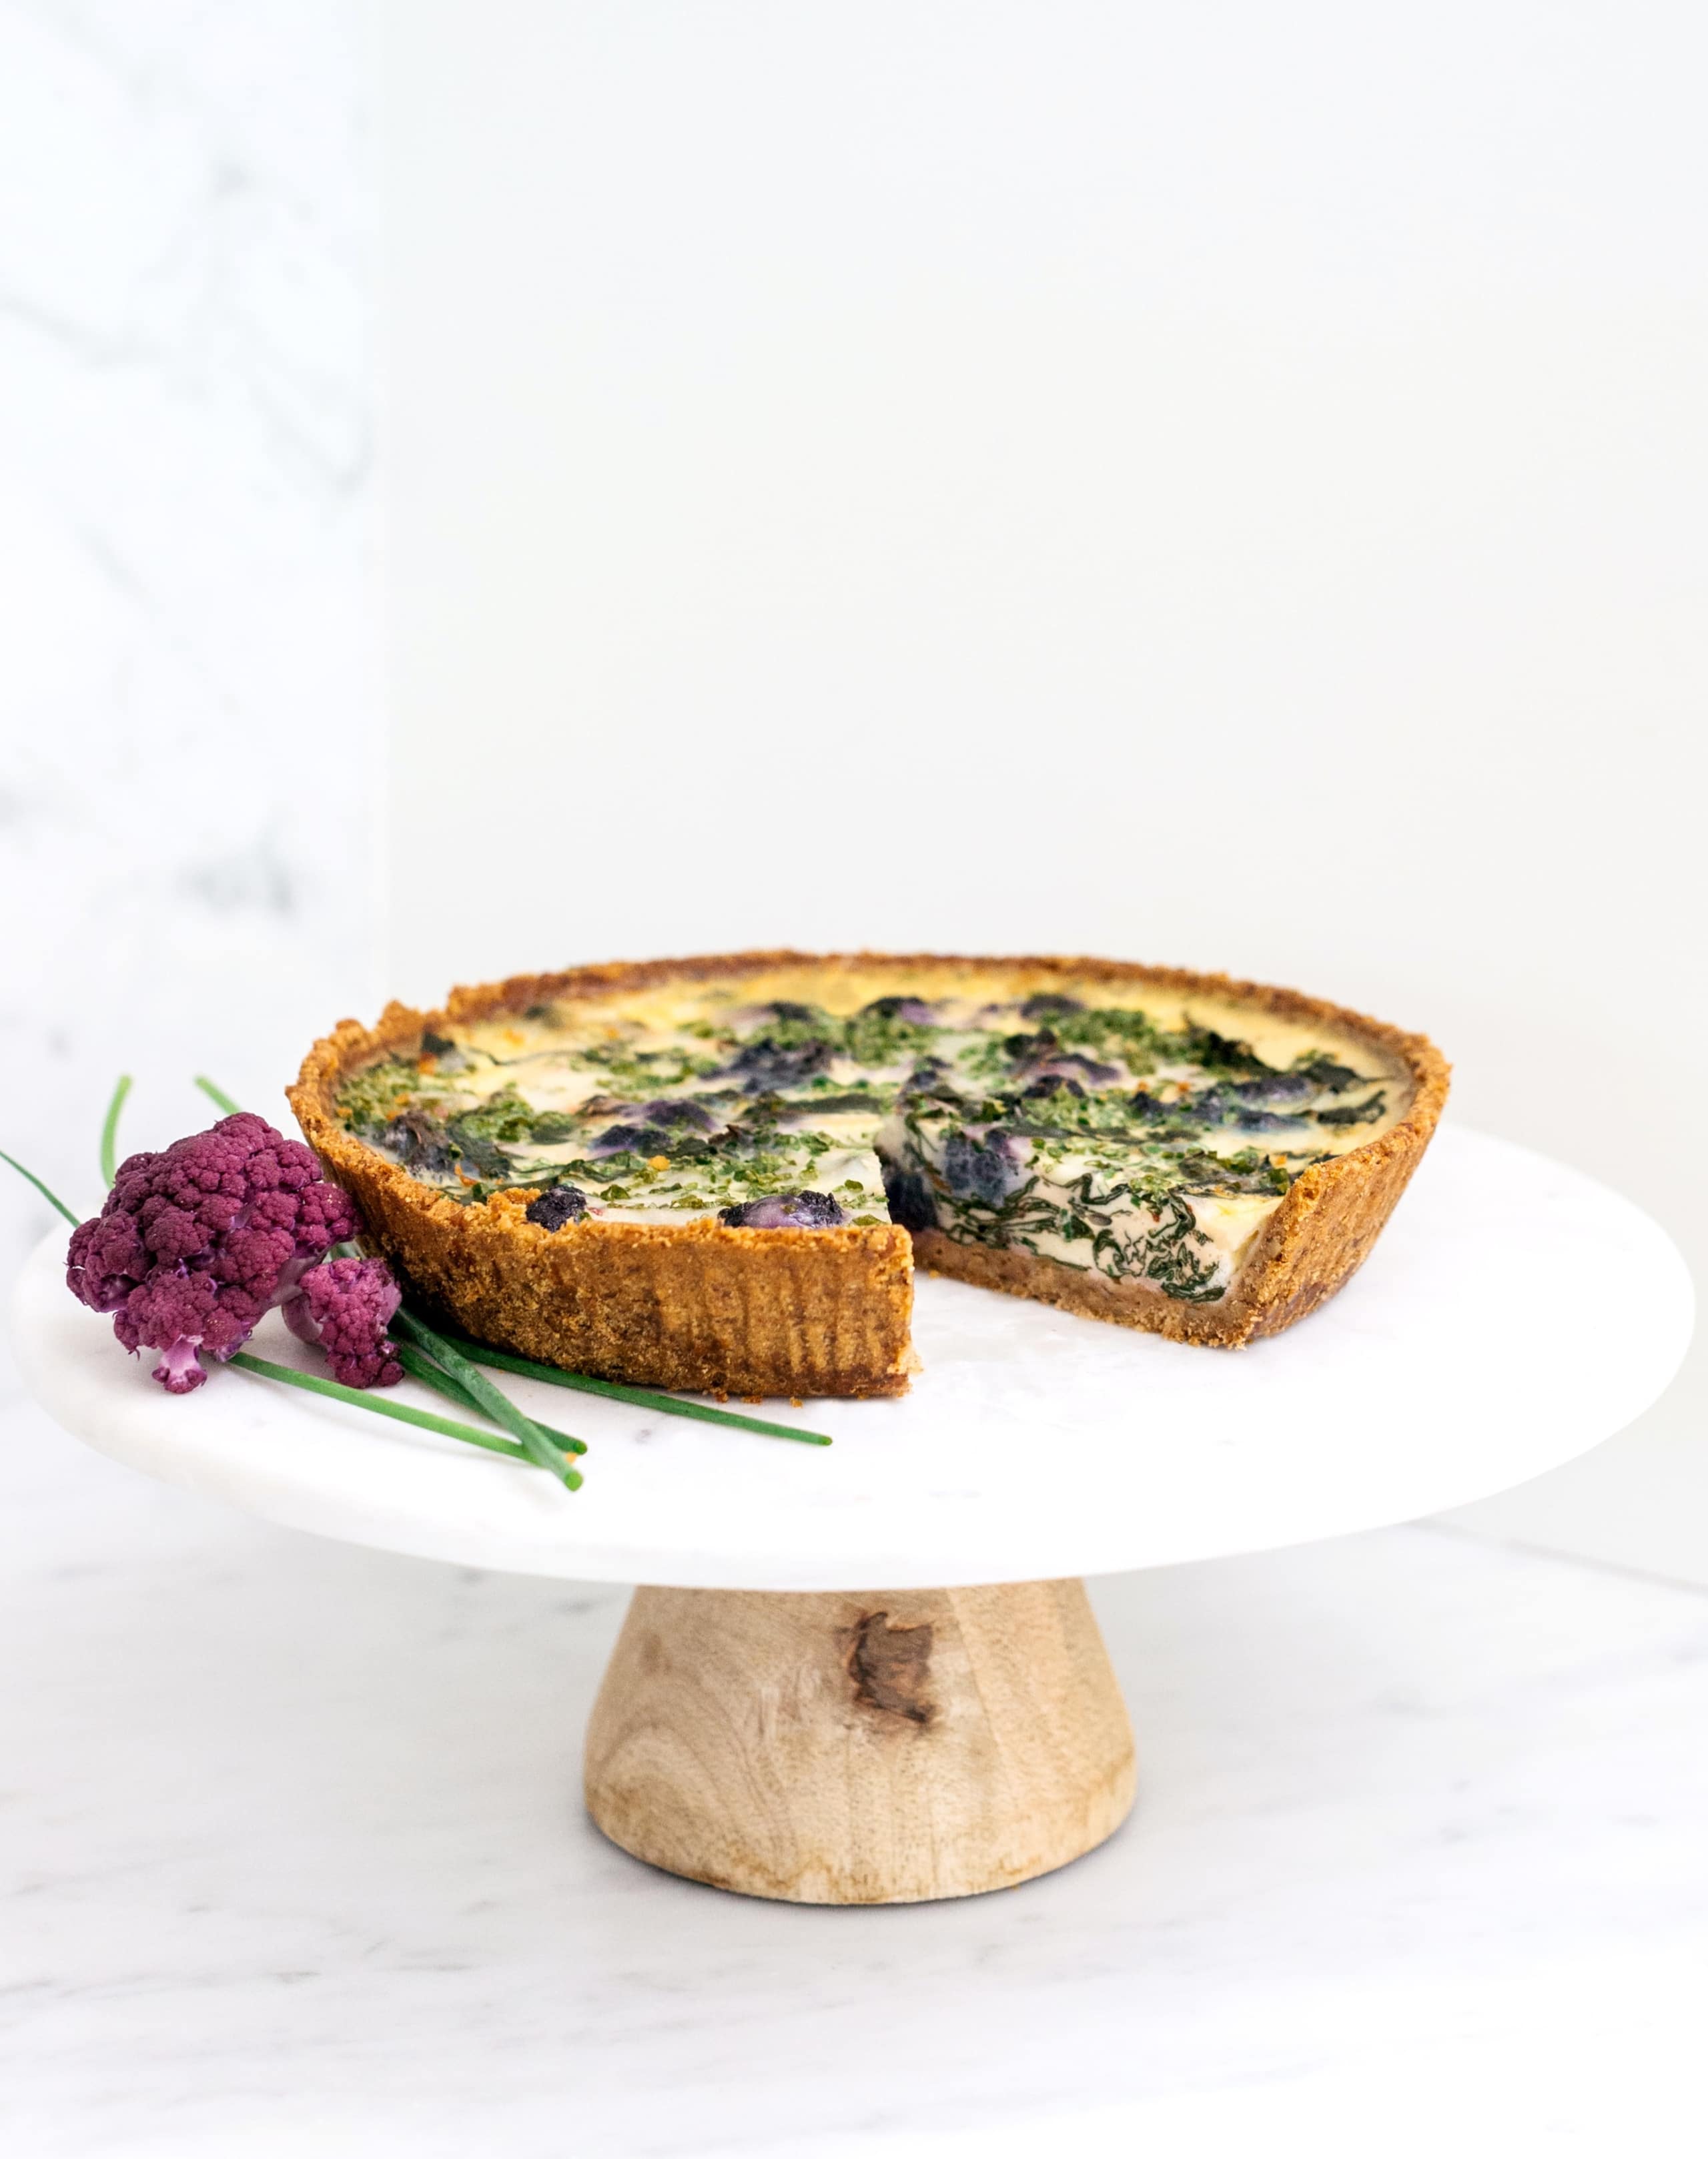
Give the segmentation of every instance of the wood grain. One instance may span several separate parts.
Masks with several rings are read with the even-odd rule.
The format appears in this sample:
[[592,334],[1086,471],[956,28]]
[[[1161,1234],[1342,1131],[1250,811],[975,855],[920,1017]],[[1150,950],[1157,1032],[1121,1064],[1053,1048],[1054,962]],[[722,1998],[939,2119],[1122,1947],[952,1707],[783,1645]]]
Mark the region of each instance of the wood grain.
[[806,1903],[866,1904],[961,1896],[1017,1883],[1067,1863],[1108,1838],[1131,1810],[1134,1790],[1133,1742],[1124,1706],[1082,1583],[1065,1581],[921,1592],[793,1594],[642,1588],[636,1592],[589,1722],[586,1753],[586,1804],[603,1834],[633,1855],[680,1875],[747,1894]]

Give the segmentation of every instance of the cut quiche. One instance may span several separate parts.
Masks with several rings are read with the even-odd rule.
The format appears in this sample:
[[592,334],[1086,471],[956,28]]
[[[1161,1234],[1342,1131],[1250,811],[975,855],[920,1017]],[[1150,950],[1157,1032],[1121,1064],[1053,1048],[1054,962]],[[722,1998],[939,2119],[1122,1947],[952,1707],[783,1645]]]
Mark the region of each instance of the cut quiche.
[[1200,974],[1086,959],[759,954],[595,966],[453,991],[444,1010],[426,1015],[392,1004],[372,1031],[347,1020],[312,1050],[289,1096],[308,1140],[362,1209],[371,1240],[431,1307],[476,1338],[570,1369],[666,1388],[743,1395],[888,1395],[907,1387],[914,1261],[936,1272],[1194,1343],[1234,1346],[1287,1327],[1333,1293],[1365,1258],[1436,1126],[1448,1069],[1430,1042],[1299,994]]

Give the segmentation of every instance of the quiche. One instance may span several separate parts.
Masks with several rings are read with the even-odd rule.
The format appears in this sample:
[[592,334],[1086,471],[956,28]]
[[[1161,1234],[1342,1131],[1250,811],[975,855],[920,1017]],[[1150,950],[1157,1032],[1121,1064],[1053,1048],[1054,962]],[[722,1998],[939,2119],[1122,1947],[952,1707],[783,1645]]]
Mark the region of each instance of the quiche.
[[1434,1130],[1447,1089],[1447,1066],[1429,1041],[1299,994],[1207,975],[1089,959],[800,955],[777,951],[582,968],[458,991],[434,1013],[391,1005],[372,1030],[347,1020],[313,1048],[288,1095],[308,1142],[362,1209],[370,1239],[432,1311],[478,1338],[598,1377],[740,1395],[893,1395],[908,1385],[913,1266],[1192,1343],[1233,1347],[1289,1326],[1333,1293],[1364,1260]]

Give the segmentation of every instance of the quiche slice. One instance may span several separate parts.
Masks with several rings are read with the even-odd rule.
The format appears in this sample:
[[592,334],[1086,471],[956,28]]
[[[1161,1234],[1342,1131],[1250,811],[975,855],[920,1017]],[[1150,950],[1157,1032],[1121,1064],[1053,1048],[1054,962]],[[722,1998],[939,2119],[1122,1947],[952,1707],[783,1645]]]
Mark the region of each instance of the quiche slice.
[[1295,992],[1199,974],[1089,959],[816,956],[780,951],[590,967],[453,991],[443,1011],[423,1014],[393,1003],[372,1031],[347,1020],[310,1052],[288,1099],[329,1173],[357,1198],[374,1244],[429,1307],[479,1339],[592,1375],[666,1388],[743,1395],[893,1395],[908,1384],[913,1266],[1198,1344],[1236,1345],[1286,1328],[1332,1295],[1364,1260],[1436,1125],[1448,1069],[1430,1042]]

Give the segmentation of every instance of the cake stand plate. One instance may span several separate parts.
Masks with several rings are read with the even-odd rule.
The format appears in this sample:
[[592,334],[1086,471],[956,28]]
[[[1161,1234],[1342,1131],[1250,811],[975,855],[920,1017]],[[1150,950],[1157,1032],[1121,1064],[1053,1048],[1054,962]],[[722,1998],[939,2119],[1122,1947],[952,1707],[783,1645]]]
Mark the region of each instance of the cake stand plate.
[[[1131,1736],[1078,1577],[1260,1550],[1407,1520],[1489,1494],[1564,1463],[1628,1424],[1660,1392],[1682,1359],[1693,1319],[1690,1276],[1666,1235],[1628,1201],[1566,1167],[1450,1124],[1441,1131],[1369,1264],[1336,1299],[1288,1333],[1234,1354],[1177,1344],[943,1280],[919,1281],[914,1334],[925,1369],[901,1400],[767,1408],[836,1441],[824,1450],[647,1413],[520,1380],[504,1381],[523,1406],[588,1441],[586,1487],[572,1495],[520,1465],[228,1369],[190,1397],[168,1398],[63,1287],[63,1235],[49,1236],[28,1265],[16,1298],[17,1353],[28,1385],[64,1427],[129,1465],[297,1528],[478,1567],[641,1583],[588,1729],[588,1805],[616,1842],[676,1872],[761,1894],[827,1902],[904,1901],[1003,1885],[1056,1866],[1107,1836],[1131,1804]],[[280,1361],[310,1361],[274,1319],[255,1346]],[[444,1406],[406,1383],[398,1397]]]

